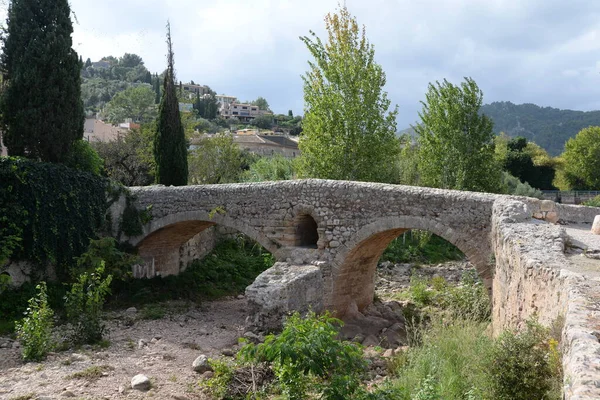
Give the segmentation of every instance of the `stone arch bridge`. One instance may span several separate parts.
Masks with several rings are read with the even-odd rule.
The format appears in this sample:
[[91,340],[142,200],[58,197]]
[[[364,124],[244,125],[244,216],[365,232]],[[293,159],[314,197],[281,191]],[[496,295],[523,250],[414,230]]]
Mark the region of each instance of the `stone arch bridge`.
[[493,253],[490,240],[492,209],[496,196],[492,195],[404,186],[338,181],[307,180],[271,183],[168,187],[159,186],[131,188],[131,192],[137,198],[135,205],[141,210],[151,207],[152,220],[144,226],[142,236],[124,238],[138,249],[140,254],[156,275],[176,274],[183,268],[178,259],[180,248],[198,234],[208,228],[215,225],[233,229],[247,235],[273,254],[276,260],[295,265],[313,265],[320,270],[323,281],[319,299],[324,307],[343,313],[351,302],[355,302],[360,310],[372,302],[376,264],[382,253],[391,241],[408,229],[420,229],[429,231],[444,238],[458,247],[475,267],[487,286],[491,289],[493,273],[491,263]]
[[[144,260],[147,276],[177,274],[183,267],[179,252],[215,225],[242,232],[269,250],[278,261],[273,267],[262,273],[246,291],[252,317],[259,323],[280,318],[282,314],[295,310],[330,309],[342,317],[349,308],[361,310],[372,302],[377,261],[390,241],[408,229],[423,229],[439,235],[458,247],[474,265],[492,295],[492,324],[494,332],[521,325],[534,314],[542,324],[549,325],[561,320],[565,399],[600,399],[600,364],[597,356],[600,352],[600,290],[600,256],[594,261],[594,254],[600,254],[600,242],[588,233],[598,208],[562,205],[548,200],[381,184],[318,180],[268,183],[175,187],[156,186],[130,189],[136,199],[132,205],[141,211],[149,209],[152,217],[139,237],[118,237],[137,247]],[[116,236],[126,201],[124,196],[111,207],[113,230]],[[580,249],[592,256],[583,264],[571,255],[574,249]]]

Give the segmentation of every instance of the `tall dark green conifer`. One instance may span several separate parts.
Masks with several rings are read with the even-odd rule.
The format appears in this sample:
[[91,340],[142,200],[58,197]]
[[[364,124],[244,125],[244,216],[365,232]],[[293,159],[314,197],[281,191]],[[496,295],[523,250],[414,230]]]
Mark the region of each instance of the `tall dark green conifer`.
[[61,162],[69,152],[74,141],[83,137],[84,112],[81,96],[80,59],[72,47],[71,35],[73,31],[68,0],[12,0],[9,7],[6,33],[3,38],[3,53],[0,60],[5,86],[0,99],[0,125],[3,132],[3,140],[8,149],[10,155],[21,156],[52,162]]
[[154,144],[154,155],[156,163],[156,177],[159,184],[178,186],[187,184],[188,175],[187,152],[187,145],[180,117],[179,104],[176,94],[175,78],[174,73],[174,56],[172,46],[170,27],[170,22],[167,26],[168,62],[168,67],[164,78],[162,99],[159,108],[159,114],[157,124],[157,129]]

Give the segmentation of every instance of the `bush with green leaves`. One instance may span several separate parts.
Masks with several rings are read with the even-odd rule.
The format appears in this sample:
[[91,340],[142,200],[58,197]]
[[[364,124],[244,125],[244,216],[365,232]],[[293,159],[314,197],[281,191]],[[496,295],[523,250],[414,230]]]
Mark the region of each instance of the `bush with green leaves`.
[[15,323],[17,336],[22,346],[22,354],[24,359],[36,361],[43,359],[52,348],[53,311],[48,304],[47,289],[45,282],[40,282],[36,287],[38,293],[29,300],[25,316],[22,321]]
[[93,344],[101,341],[106,326],[102,323],[101,315],[106,297],[110,292],[110,284],[112,280],[112,275],[104,276],[105,269],[103,260],[100,266],[92,273],[85,272],[80,275],[65,297],[65,306],[68,320],[73,325],[73,332],[72,341],[76,344]]
[[600,196],[595,196],[595,197],[591,199],[584,202],[583,205],[587,206],[596,207],[600,207]]
[[269,363],[273,369],[283,393],[287,398],[293,400],[306,399],[309,393],[318,393],[321,399],[349,399],[361,392],[361,377],[366,368],[366,363],[362,356],[362,349],[356,344],[337,340],[338,329],[342,322],[326,314],[318,316],[312,311],[303,319],[297,312],[286,320],[283,331],[278,335],[268,335],[263,344],[248,344],[241,349],[238,356],[243,363]]
[[97,240],[91,240],[89,245],[87,251],[80,256],[75,258],[77,267],[74,270],[76,276],[83,272],[93,272],[103,265],[107,273],[113,276],[114,279],[121,280],[125,280],[132,276],[132,266],[141,261],[136,255],[125,252],[118,248],[116,240],[110,237],[105,237]]
[[448,261],[464,259],[464,254],[454,245],[442,238],[428,231],[420,230],[410,230],[392,241],[388,246],[381,257],[381,261],[389,261],[397,263],[438,263]]
[[507,331],[500,335],[493,345],[492,356],[488,368],[491,379],[492,398],[500,400],[560,399],[560,363],[557,368],[556,362],[559,358],[551,356],[557,352],[555,342],[550,337],[548,329],[544,328],[535,321],[530,320],[526,323],[526,328],[519,332]]

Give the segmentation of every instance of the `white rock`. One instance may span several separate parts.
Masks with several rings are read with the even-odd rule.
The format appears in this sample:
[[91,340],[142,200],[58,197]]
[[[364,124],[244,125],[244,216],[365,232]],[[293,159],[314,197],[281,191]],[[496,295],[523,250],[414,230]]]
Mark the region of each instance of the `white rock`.
[[213,371],[212,367],[209,365],[208,361],[208,357],[205,355],[199,355],[194,361],[192,365],[194,371],[199,373],[203,373],[209,371]]
[[131,307],[127,309],[126,310],[125,312],[129,314],[133,314],[137,313],[137,309],[135,307]]
[[151,385],[150,379],[146,376],[142,374],[138,374],[131,379],[131,385],[132,389],[143,391],[148,390],[150,389]]

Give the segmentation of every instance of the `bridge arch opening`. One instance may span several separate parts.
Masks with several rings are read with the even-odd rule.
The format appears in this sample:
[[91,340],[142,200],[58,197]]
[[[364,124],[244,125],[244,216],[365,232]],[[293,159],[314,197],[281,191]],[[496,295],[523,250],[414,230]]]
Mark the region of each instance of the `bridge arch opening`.
[[294,245],[298,247],[317,248],[317,244],[319,239],[318,228],[317,222],[314,219],[310,214],[298,214],[294,220],[295,224],[295,240]]
[[482,252],[475,242],[489,240],[485,238],[468,238],[463,234],[446,227],[428,221],[413,218],[410,222],[392,219],[373,223],[359,230],[353,239],[346,243],[334,260],[334,268],[333,291],[329,308],[335,311],[338,316],[342,317],[354,302],[359,310],[363,310],[372,303],[375,291],[375,276],[378,263],[381,257],[392,241],[411,229],[416,229],[428,231],[446,240],[460,250],[475,267],[485,286],[491,291],[492,277],[492,268],[489,264],[489,256]]
[[[134,273],[135,277],[146,277],[176,275],[184,270],[197,252],[189,250],[194,246],[203,246],[210,251],[221,237],[232,236],[242,234],[257,243],[276,258],[277,244],[253,228],[245,225],[222,214],[211,215],[201,212],[186,213],[174,214],[160,219],[151,221],[144,229],[145,234],[131,240],[130,243],[136,247],[140,256],[144,261],[144,265],[140,265]],[[208,253],[208,251],[200,251],[200,253]]]

